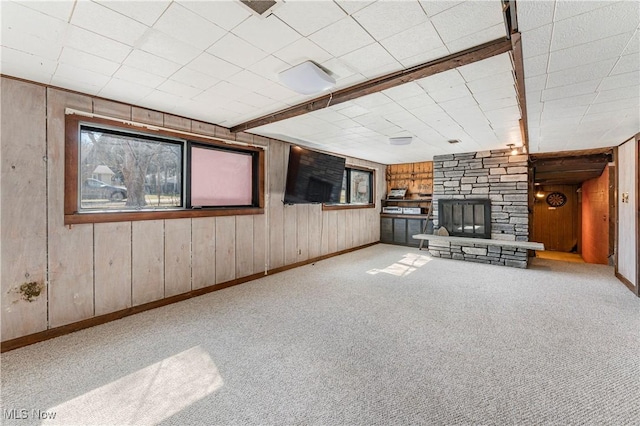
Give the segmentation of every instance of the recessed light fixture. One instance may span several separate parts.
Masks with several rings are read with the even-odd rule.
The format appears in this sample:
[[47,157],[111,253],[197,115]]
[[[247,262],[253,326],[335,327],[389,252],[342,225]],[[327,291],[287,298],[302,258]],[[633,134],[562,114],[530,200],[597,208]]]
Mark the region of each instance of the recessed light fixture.
[[279,80],[285,85],[298,93],[309,95],[325,91],[332,88],[336,83],[335,79],[314,63],[310,61],[306,61],[302,63],[286,70],[278,74]]
[[458,139],[451,139],[447,141],[449,142],[447,143],[452,144],[456,144],[462,142]]
[[510,150],[511,148],[511,155],[517,155],[518,153],[518,148],[514,145],[516,144],[511,143],[506,145]]
[[411,143],[412,141],[412,136],[403,136],[399,137],[390,137],[388,142],[392,145],[407,145]]

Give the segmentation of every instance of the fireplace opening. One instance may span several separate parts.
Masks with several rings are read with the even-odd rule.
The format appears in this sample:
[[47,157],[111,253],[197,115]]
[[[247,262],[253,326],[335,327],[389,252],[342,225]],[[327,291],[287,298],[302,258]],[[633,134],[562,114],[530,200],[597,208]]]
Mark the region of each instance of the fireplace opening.
[[438,219],[440,226],[444,226],[447,230],[449,235],[478,238],[491,238],[491,208],[489,199],[452,199],[446,200],[440,199],[438,202]]

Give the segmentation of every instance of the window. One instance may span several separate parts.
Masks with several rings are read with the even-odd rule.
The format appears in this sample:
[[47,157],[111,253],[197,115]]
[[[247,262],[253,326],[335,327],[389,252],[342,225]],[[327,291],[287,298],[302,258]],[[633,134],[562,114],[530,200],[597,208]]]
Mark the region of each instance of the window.
[[343,176],[342,190],[340,196],[340,203],[334,204],[325,204],[324,209],[362,208],[367,208],[374,207],[374,174],[373,170],[360,169],[352,167],[346,167]]
[[209,216],[263,213],[264,151],[259,148],[227,143],[194,135],[154,128],[145,128],[125,122],[120,123],[98,118],[67,115],[66,144],[65,224]]

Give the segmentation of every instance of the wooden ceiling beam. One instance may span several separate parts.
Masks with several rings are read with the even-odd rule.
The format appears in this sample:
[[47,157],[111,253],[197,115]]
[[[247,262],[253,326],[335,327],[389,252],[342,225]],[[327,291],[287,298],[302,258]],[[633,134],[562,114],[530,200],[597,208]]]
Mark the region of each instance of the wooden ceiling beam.
[[253,128],[287,119],[356,99],[363,96],[378,92],[462,66],[486,59],[503,53],[510,52],[513,48],[512,40],[505,37],[488,42],[481,45],[406,69],[392,73],[360,83],[291,107],[286,109],[238,124],[229,129],[233,133],[245,131]]

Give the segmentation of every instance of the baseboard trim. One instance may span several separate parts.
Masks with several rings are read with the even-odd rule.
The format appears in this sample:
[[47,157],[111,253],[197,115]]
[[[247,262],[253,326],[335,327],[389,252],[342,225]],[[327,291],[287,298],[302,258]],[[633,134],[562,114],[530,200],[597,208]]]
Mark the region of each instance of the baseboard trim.
[[636,295],[640,297],[636,288],[636,286],[634,286],[632,282],[625,277],[616,270],[615,272],[615,276],[631,291]]
[[271,269],[266,272],[258,273],[183,293],[140,305],[106,314],[93,317],[66,325],[48,329],[43,331],[1,342],[0,349],[2,353],[85,329],[133,315],[149,310],[161,307],[213,292],[261,278],[267,275],[271,275],[333,257],[362,249],[378,244],[377,242],[367,244],[314,258],[281,267]]

